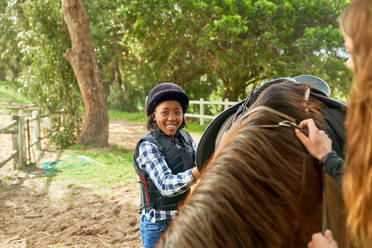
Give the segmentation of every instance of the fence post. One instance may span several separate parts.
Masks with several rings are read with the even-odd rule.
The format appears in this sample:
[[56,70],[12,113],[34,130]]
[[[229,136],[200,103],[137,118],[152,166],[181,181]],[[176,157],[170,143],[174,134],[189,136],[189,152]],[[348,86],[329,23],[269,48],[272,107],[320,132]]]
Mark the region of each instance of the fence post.
[[38,110],[34,110],[33,112],[32,110],[32,117],[35,118],[32,124],[34,130],[35,136],[37,143],[36,141],[36,146],[38,150],[39,156],[41,155],[41,141],[40,124],[40,117],[39,112]]
[[225,102],[224,106],[224,110],[226,110],[229,106],[227,102],[228,102],[228,100],[226,97],[224,101]]
[[[12,115],[11,118],[12,120],[16,120],[17,122],[16,126],[15,127],[16,132],[14,133],[12,133],[12,140],[13,150],[12,148],[13,152],[15,149],[17,152],[19,147],[18,142],[19,126],[18,122],[19,120],[19,116],[15,115]],[[13,157],[13,170],[16,170],[18,166],[19,168],[20,166],[19,158],[18,154],[17,155]]]
[[204,118],[203,120],[204,112],[204,107],[203,103],[204,99],[202,98],[200,98],[200,125],[204,125]]
[[19,109],[18,116],[19,120],[18,118],[18,150],[19,168],[17,169],[23,169],[24,166],[26,161],[26,151],[25,138],[25,134],[24,125],[25,121],[22,109]]

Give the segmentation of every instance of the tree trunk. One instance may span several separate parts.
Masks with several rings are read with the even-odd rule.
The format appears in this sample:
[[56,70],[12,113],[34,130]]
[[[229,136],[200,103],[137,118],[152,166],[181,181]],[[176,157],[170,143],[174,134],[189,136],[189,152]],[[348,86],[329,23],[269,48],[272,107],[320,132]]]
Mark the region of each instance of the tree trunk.
[[108,124],[109,124],[108,117],[107,86],[101,77],[95,52],[94,50],[88,14],[83,4],[82,0],[62,0],[62,6],[64,17],[72,42],[72,48],[67,50],[63,57],[71,64],[78,82],[83,99],[85,108],[84,124],[81,132],[78,138],[78,143],[83,145],[92,144],[97,144],[103,146],[107,146],[109,133]]

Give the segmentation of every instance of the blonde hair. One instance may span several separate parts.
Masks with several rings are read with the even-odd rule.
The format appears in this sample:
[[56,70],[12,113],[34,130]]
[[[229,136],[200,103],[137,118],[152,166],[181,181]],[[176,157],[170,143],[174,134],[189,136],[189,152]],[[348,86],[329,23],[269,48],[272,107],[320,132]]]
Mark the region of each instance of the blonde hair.
[[346,121],[347,146],[346,155],[346,170],[343,182],[343,189],[347,214],[347,223],[352,237],[357,244],[366,247],[371,247],[372,243],[372,1],[368,0],[355,0],[344,12],[341,23],[341,28],[344,34],[352,40],[353,46],[353,50],[351,54],[354,64],[354,77],[350,97],[350,103]]

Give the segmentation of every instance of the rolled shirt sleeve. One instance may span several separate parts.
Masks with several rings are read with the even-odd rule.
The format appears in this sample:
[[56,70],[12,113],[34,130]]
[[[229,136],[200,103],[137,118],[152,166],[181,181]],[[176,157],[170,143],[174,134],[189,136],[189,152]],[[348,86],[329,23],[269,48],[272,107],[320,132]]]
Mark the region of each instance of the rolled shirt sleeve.
[[326,158],[322,163],[323,167],[324,166],[326,173],[333,177],[338,183],[340,185],[342,185],[342,181],[344,170],[344,161],[340,156],[339,157],[335,151],[333,151],[329,153]]

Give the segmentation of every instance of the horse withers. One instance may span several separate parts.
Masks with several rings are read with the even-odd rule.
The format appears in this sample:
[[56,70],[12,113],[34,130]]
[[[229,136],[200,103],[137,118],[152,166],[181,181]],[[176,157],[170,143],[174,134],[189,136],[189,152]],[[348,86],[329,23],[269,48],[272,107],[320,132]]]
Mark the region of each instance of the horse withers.
[[[323,103],[317,98],[310,95],[308,99],[303,98],[308,86],[291,82],[282,82],[270,86],[263,90],[254,102],[239,114],[229,118],[229,125],[219,125],[222,132],[221,140],[213,154],[201,167],[202,177],[192,193],[180,208],[179,214],[159,243],[160,247],[306,247],[313,233],[322,230],[323,220],[327,218],[327,227],[331,229],[340,247],[349,247],[345,228],[342,198],[339,185],[330,177],[323,179],[321,168],[316,160],[310,156],[294,134],[294,128],[298,128],[297,123],[304,119],[313,118],[318,126],[327,128],[327,123],[322,112]],[[322,194],[323,184],[327,185],[327,198]],[[327,211],[324,211],[323,200],[327,202]]]

